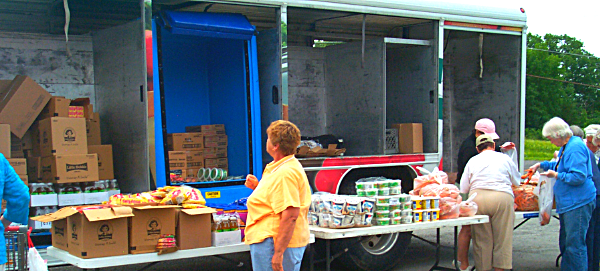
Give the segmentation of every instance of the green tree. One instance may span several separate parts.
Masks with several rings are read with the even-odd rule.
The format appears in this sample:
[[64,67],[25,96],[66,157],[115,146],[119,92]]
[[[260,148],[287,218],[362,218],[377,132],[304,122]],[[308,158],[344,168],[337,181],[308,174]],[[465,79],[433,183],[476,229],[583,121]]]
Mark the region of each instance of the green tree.
[[[584,126],[593,123],[600,123],[600,102],[597,88],[584,85],[598,85],[600,77],[598,67],[600,60],[582,48],[584,43],[567,35],[557,35],[547,34],[543,36],[528,34],[528,41],[527,70],[528,77],[527,81],[526,128],[541,129],[545,122],[554,116],[559,116],[569,123]],[[565,81],[573,83],[559,82]]]

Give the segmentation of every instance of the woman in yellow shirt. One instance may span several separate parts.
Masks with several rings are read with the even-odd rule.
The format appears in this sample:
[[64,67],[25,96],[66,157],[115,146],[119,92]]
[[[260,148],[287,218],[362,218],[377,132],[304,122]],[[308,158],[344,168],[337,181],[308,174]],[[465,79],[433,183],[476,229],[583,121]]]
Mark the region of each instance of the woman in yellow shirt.
[[294,156],[296,149],[300,142],[300,131],[294,124],[288,121],[279,120],[272,123],[266,131],[268,136],[266,150],[275,159],[265,167],[260,183],[254,175],[248,175],[245,185],[254,190],[247,201],[248,213],[247,225],[245,231],[245,242],[250,245],[252,264],[253,270],[258,271],[274,270],[299,271],[304,252],[309,242],[309,234],[307,215],[311,199],[311,193],[307,177],[300,163]]

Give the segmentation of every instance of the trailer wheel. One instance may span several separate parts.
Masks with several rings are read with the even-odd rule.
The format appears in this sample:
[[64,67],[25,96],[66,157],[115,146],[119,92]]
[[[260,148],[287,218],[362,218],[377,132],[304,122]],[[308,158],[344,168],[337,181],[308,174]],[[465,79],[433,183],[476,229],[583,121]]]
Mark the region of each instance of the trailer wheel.
[[397,266],[402,259],[411,241],[411,232],[405,232],[401,233],[389,234],[364,237],[335,240],[331,246],[348,250],[339,257],[337,263],[341,264],[351,270],[356,270],[357,267],[363,270],[370,271],[389,270]]

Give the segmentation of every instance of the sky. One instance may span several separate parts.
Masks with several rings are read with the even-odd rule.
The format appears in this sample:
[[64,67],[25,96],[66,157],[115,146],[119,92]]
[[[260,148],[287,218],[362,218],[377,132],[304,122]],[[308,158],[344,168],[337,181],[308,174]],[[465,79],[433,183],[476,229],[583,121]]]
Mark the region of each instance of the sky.
[[537,0],[500,0],[496,1],[466,0],[437,0],[443,2],[458,3],[481,6],[511,8],[519,9],[524,7],[527,18],[528,32],[542,36],[547,33],[558,35],[566,34],[582,41],[584,45],[584,49],[593,54],[600,57],[600,32],[598,26],[600,23],[600,0],[575,0],[559,1]]

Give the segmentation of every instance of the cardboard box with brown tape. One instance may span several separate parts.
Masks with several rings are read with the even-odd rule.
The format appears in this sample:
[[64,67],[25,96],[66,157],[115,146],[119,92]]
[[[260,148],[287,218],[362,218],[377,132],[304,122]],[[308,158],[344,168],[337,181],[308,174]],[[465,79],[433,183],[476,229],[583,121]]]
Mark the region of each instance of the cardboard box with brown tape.
[[98,156],[99,180],[110,180],[114,179],[114,171],[113,156],[113,152],[112,145],[88,145],[88,154],[97,154]]
[[96,154],[87,154],[83,155],[55,155],[42,158],[42,178],[43,182],[62,183],[85,182],[94,182],[99,180],[98,167],[98,159]]
[[84,208],[79,211],[75,208],[71,207],[66,207],[61,209],[54,213],[44,215],[32,218],[32,220],[44,222],[52,222],[52,243],[54,247],[65,250],[77,257],[86,259],[104,257],[124,255],[128,254],[128,218],[133,216],[132,208],[124,206],[116,206],[111,208],[95,209],[86,209]]
[[142,253],[155,252],[157,243],[161,235],[168,234],[176,234],[176,219],[178,206],[168,205],[161,206],[143,206],[133,207],[133,212],[134,216],[129,219],[129,249],[131,254],[138,254]]
[[29,77],[18,74],[8,87],[0,90],[0,123],[10,124],[11,132],[19,138],[22,138],[26,131],[27,131],[51,98],[51,96],[48,92]]
[[37,182],[42,180],[42,168],[41,157],[30,157],[28,158],[27,159],[27,174],[29,178],[32,182]]
[[204,138],[204,144],[205,148],[226,148],[228,144],[228,139],[226,135],[205,135]]
[[65,118],[53,117],[39,122],[41,152],[41,156],[45,157],[53,155],[67,155],[86,154],[88,153],[85,120],[80,118]]
[[207,168],[217,168],[228,169],[228,159],[226,158],[215,158],[213,159],[205,159],[205,165],[203,165]]
[[186,167],[186,158],[187,156],[185,151],[170,151],[168,152],[169,158],[169,168],[170,170],[174,170],[185,169]]
[[2,153],[5,157],[6,158],[11,158],[11,138],[10,125],[6,124],[0,124],[0,153]]
[[203,155],[205,159],[208,158],[223,158],[227,157],[227,148],[225,147],[222,147],[218,148],[205,148],[203,151]]

